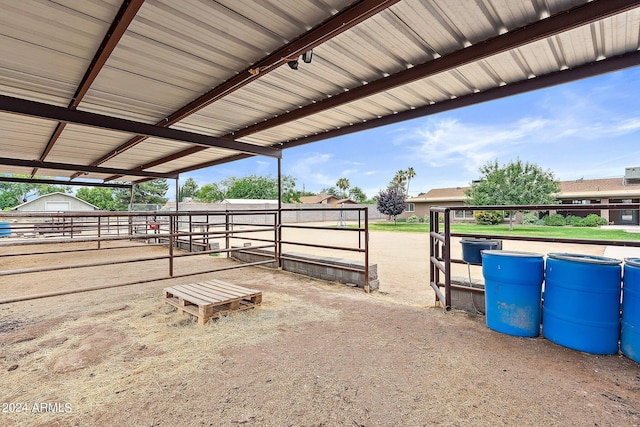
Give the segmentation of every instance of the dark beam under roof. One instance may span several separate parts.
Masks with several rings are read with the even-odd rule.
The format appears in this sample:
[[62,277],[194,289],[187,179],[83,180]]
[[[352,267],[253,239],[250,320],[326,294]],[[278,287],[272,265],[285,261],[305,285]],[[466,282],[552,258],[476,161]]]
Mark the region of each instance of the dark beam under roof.
[[[155,125],[159,126],[168,127],[222,98],[241,88],[247,84],[287,63],[283,58],[296,57],[307,51],[316,47],[393,5],[400,0],[362,0],[333,16],[323,23],[316,27],[250,66],[233,77],[186,105]],[[109,160],[118,154],[144,141],[145,136],[136,136],[123,144],[115,150],[92,163],[95,167]],[[185,154],[178,152],[179,158],[192,153],[185,149]],[[259,72],[250,72],[257,69]]]
[[[640,65],[640,50],[565,70],[559,71],[534,78],[490,89],[477,93],[473,93],[453,99],[387,116],[333,130],[320,134],[280,143],[279,146],[284,149],[333,138],[413,119],[511,96],[570,82]],[[180,174],[204,168],[252,157],[246,154],[239,154],[233,156],[172,171],[173,173]]]
[[[566,83],[640,65],[640,50],[564,70],[494,88],[477,93],[473,93],[453,99],[387,116],[320,134],[285,142],[280,146],[284,149],[290,148],[326,139],[366,130],[456,109],[520,94]],[[181,170],[172,172],[177,173],[185,172]]]
[[[120,40],[135,17],[138,11],[144,2],[144,0],[124,0],[121,6],[90,64],[87,69],[68,106],[71,109],[76,109]],[[40,160],[45,160],[60,136],[66,126],[66,122],[59,122],[40,156]],[[32,178],[37,172],[37,168],[34,168],[31,174]]]
[[34,160],[28,160],[9,158],[4,158],[0,157],[0,165],[36,168],[41,168],[65,171],[79,171],[91,173],[106,174],[104,175],[118,174],[122,176],[134,176],[156,178],[175,179],[178,175],[174,173],[142,172],[114,168],[100,167],[72,164],[53,162]]
[[53,179],[33,178],[28,178],[8,177],[0,176],[0,182],[25,183],[47,184],[58,185],[86,186],[91,187],[125,188],[127,189],[132,186],[129,184],[105,183],[99,182],[77,181],[72,182],[64,181]]
[[237,139],[321,112],[354,101],[468,64],[572,29],[638,7],[638,0],[597,0],[492,38],[482,42],[415,66],[414,67],[314,103],[253,125],[234,133],[233,138]]
[[196,144],[207,147],[214,147],[253,154],[281,158],[281,150],[273,147],[267,147],[230,140],[171,128],[167,128],[105,115],[70,109],[63,107],[1,95],[0,96],[0,111],[33,117],[54,120],[110,130],[119,131],[140,135]]
[[[240,138],[284,124],[368,96],[423,78],[445,71],[545,38],[625,11],[638,6],[637,0],[597,0],[498,36],[408,69],[307,106],[259,123],[235,133],[233,138]],[[458,99],[471,99],[473,95],[466,95],[452,101],[445,101],[385,117],[368,121],[359,125],[354,125],[320,134],[298,139],[310,142],[357,131],[350,128],[368,129],[372,122],[378,123],[385,119],[392,123],[399,122],[398,118],[414,114],[418,111],[430,111],[414,117],[435,113],[437,108],[443,107],[443,112],[457,107]],[[241,154],[175,171],[180,173],[225,163],[250,156]],[[291,143],[284,141],[284,145],[277,145],[283,148],[292,147]],[[496,88],[485,92],[492,94],[501,93]],[[570,73],[562,77],[571,77]],[[480,94],[472,94],[476,97]],[[185,155],[191,154],[185,151]]]

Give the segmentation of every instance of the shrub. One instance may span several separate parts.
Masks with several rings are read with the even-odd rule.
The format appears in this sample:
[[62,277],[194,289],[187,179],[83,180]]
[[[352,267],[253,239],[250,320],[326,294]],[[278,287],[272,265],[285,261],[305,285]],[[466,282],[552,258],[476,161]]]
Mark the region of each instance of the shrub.
[[428,214],[426,214],[422,219],[423,222],[428,224],[429,222],[430,224],[430,215]]
[[581,220],[581,225],[587,227],[595,227],[608,224],[608,221],[600,216],[595,214],[591,214]]
[[564,217],[560,214],[555,214],[549,215],[545,217],[544,218],[544,224],[547,226],[562,226],[566,225],[566,222]]
[[567,225],[576,226],[578,227],[583,226],[582,221],[583,223],[583,218],[573,215],[568,215],[565,219],[565,224]]
[[535,224],[539,221],[538,214],[535,212],[529,212],[524,214],[523,213],[522,219],[522,221],[521,219],[523,225],[528,225]]
[[482,225],[495,225],[499,224],[503,222],[504,216],[502,211],[474,211],[474,216],[477,224]]
[[416,223],[420,222],[420,219],[414,214],[407,218],[406,222],[409,223]]

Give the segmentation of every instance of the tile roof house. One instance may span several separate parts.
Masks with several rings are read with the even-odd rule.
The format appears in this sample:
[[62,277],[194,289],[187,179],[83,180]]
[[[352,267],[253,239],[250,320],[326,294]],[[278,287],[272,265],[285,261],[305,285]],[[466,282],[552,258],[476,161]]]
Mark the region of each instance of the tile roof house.
[[[640,218],[637,209],[602,211],[595,205],[610,203],[640,203],[640,180],[621,177],[619,178],[593,179],[582,179],[571,181],[560,181],[561,190],[557,197],[558,202],[564,206],[556,211],[565,215],[585,216],[591,213],[595,213],[609,220],[611,224],[630,225],[640,225]],[[423,217],[429,213],[429,208],[433,206],[443,206],[448,207],[463,206],[466,200],[465,191],[468,187],[456,187],[454,188],[441,188],[433,189],[422,195],[407,199],[408,208],[399,218],[407,218],[412,215]],[[458,211],[453,210],[451,219],[460,221],[473,220],[472,212]],[[568,205],[583,204],[594,205],[594,210],[572,211]]]

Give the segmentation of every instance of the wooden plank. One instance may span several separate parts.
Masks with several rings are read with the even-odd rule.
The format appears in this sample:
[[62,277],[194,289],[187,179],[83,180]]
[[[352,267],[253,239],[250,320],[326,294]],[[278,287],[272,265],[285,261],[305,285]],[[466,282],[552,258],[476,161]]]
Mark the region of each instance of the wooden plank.
[[221,300],[228,299],[235,299],[240,298],[244,296],[243,294],[233,293],[228,292],[223,290],[220,290],[210,285],[203,283],[195,283],[197,284],[192,284],[195,288],[199,289],[203,294],[211,295],[213,297],[223,299]]
[[198,299],[198,298],[188,294],[172,288],[168,288],[166,289],[165,290],[165,297],[170,298],[166,295],[169,293],[171,294],[171,297],[175,297],[177,299],[184,299],[196,304],[209,304],[210,302],[202,299]]
[[178,311],[196,316],[200,324],[206,324],[208,320],[238,311],[253,308],[262,301],[262,292],[213,279],[208,281],[175,286],[164,289],[164,301],[179,309]]
[[174,287],[175,289],[191,294],[200,299],[207,301],[211,303],[221,303],[228,299],[228,297],[224,295],[218,295],[207,292],[196,286],[198,284],[192,284],[188,285],[179,285]]
[[261,293],[261,291],[240,286],[231,284],[220,280],[214,279],[213,279],[203,283],[212,283],[219,286],[224,288],[227,289],[239,292],[241,292],[244,294],[250,294]]

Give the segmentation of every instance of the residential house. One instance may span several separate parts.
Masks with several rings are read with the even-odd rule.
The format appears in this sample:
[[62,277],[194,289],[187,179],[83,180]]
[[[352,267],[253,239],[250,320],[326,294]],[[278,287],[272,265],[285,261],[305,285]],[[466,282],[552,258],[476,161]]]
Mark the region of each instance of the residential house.
[[[597,205],[602,204],[624,204],[640,202],[640,178],[636,178],[627,171],[626,177],[599,179],[580,179],[572,181],[560,181],[561,190],[556,199],[561,204],[555,212],[565,215],[585,216],[591,213],[597,214],[608,220],[611,224],[630,225],[640,225],[639,213],[637,209],[619,210],[600,210]],[[456,187],[454,188],[441,188],[433,189],[420,196],[407,199],[407,209],[399,218],[405,218],[414,215],[422,218],[429,213],[430,206],[456,207],[465,205],[465,190],[469,187]],[[469,211],[458,211],[454,209],[451,214],[454,221],[473,221],[473,213]],[[593,205],[593,210],[572,210],[570,205]]]
[[331,206],[334,206],[342,204],[357,204],[356,202],[350,199],[341,199],[329,194],[321,194],[314,196],[308,196],[300,197],[301,203],[308,204],[323,204]]
[[40,196],[34,199],[21,204],[11,209],[14,210],[24,212],[49,212],[90,211],[99,210],[101,209],[83,200],[77,198],[71,195],[59,192],[55,192]]

